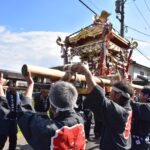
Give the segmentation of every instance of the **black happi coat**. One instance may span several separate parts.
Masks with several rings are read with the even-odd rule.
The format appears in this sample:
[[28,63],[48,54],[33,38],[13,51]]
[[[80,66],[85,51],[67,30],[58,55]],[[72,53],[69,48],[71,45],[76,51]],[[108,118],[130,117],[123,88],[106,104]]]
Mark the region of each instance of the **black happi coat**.
[[34,100],[34,107],[36,112],[47,112],[48,111],[50,106],[49,98],[50,97],[46,96],[41,100],[40,98],[41,94],[40,92],[38,93],[33,94]]
[[103,124],[103,126],[100,144],[100,149],[103,150],[126,150],[130,149],[131,145],[131,137],[130,133],[131,125],[132,112],[130,104],[130,102],[126,102],[123,107],[106,98],[105,96],[102,88],[98,86],[97,85],[89,95],[86,102],[94,113],[100,118]]
[[140,149],[145,150],[149,150],[150,148],[150,103],[145,103],[133,102],[132,100],[131,104],[133,111],[133,120],[131,134],[132,132],[132,148],[130,149],[134,150],[138,150]]
[[[17,112],[19,107],[19,103],[18,102],[16,93],[12,93],[11,91],[7,91],[6,94],[6,99],[5,97],[1,97],[1,106],[2,110],[0,112],[0,134],[7,135],[12,134],[16,134],[17,132]],[[8,113],[6,116],[6,112]]]
[[[83,119],[73,110],[61,112],[59,114],[56,118],[52,120],[50,119],[44,119],[40,116],[36,114],[33,110],[30,102],[32,101],[27,98],[26,96],[21,102],[22,102],[22,106],[19,111],[18,114],[18,124],[23,134],[27,141],[31,146],[34,150],[39,150],[62,149],[66,149],[66,150],[75,148],[77,150],[84,150],[85,148],[85,137],[83,123]],[[4,108],[4,102],[1,96],[0,103],[0,114],[7,116],[8,112],[3,110]]]
[[[77,150],[82,149],[80,150],[84,149],[85,143],[85,138],[82,118],[76,114],[74,110],[72,110],[68,111],[60,112],[58,116],[54,119],[53,120],[49,119],[46,120],[44,119],[32,112],[24,112],[20,113],[18,123],[20,128],[29,144],[36,150],[40,150],[42,149],[47,150],[56,148],[61,149],[71,149],[75,147],[76,147]],[[25,103],[24,107],[29,108],[27,102],[31,100],[25,99]]]

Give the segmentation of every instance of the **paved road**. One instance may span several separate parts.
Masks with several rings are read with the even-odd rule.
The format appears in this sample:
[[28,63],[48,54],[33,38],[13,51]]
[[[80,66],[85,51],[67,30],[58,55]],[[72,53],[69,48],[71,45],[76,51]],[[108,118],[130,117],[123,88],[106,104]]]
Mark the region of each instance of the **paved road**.
[[[18,140],[17,144],[18,142],[16,150],[33,150],[26,142],[24,138],[22,137]],[[98,141],[94,140],[92,140],[88,142],[87,141],[86,150],[99,150],[99,143],[98,145],[99,141],[97,140]],[[8,150],[8,142],[7,142],[5,147],[4,150]]]

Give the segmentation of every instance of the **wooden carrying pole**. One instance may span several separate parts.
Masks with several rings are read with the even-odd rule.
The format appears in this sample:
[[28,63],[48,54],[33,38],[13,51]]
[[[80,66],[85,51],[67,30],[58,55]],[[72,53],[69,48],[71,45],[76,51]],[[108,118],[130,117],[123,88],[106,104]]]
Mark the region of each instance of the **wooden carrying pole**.
[[[29,70],[31,72],[33,76],[39,76],[49,78],[53,81],[55,81],[60,80],[63,76],[64,78],[65,73],[66,72],[54,69],[50,69],[42,67],[29,65],[25,64],[24,66],[23,64],[22,70],[22,74],[25,76]],[[97,84],[102,84],[102,81],[105,85],[109,85],[109,86],[111,85],[111,81],[108,79],[101,78],[95,77],[94,76],[94,80],[95,80]],[[77,78],[82,82],[85,82],[86,80],[84,75],[77,74]],[[131,84],[133,88],[142,89],[143,87],[143,86],[132,84]],[[80,91],[84,92],[83,93],[87,94],[87,89],[85,89]],[[74,75],[73,77],[72,75],[71,81],[74,81],[75,79]]]
[[[22,74],[25,76],[29,70],[33,76],[40,76],[49,78],[53,81],[55,81],[61,79],[63,76],[64,78],[65,73],[66,72],[54,69],[50,69],[36,66],[26,65],[27,64],[23,65],[22,70]],[[103,82],[104,84],[108,84],[108,85],[110,84],[110,80],[96,77],[94,77],[94,81],[95,80],[97,84],[101,84]],[[77,74],[77,78],[82,82],[85,82],[86,80],[84,75]],[[74,81],[75,79],[74,75],[73,77],[72,75],[71,81]]]

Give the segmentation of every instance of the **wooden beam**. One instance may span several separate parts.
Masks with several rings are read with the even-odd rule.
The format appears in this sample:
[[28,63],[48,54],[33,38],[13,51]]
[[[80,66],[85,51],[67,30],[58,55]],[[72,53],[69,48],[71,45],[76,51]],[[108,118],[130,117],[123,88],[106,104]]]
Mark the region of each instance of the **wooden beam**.
[[[65,73],[66,72],[54,69],[49,69],[42,67],[27,65],[25,65],[27,64],[23,65],[22,70],[22,74],[25,76],[29,70],[31,72],[33,76],[42,76],[48,78],[49,78],[53,81],[60,80],[63,76],[64,78]],[[94,77],[94,80],[98,83],[96,84],[101,84],[103,82],[105,84],[110,84],[110,80],[102,78]],[[86,82],[85,76],[80,74],[77,74],[77,78],[82,82]],[[75,79],[74,75],[73,77],[72,75],[71,81],[74,81]]]
[[[22,66],[22,74],[25,75],[26,75],[29,70],[31,72],[34,77],[34,75],[37,76],[41,76],[49,78],[53,81],[56,81],[61,79],[65,74],[65,72],[63,71],[58,70],[54,69],[50,69],[42,67],[28,65],[26,64]],[[101,78],[95,77],[94,76],[94,80],[95,80],[97,84],[102,84],[102,82],[107,86],[111,86],[111,81],[108,79]],[[77,89],[80,95],[81,94],[88,94],[88,89],[86,88],[80,89],[82,88],[77,88]],[[84,75],[78,74],[77,73],[77,77],[80,81],[85,82],[86,80]],[[132,84],[131,85],[132,87],[138,89],[142,89],[143,87],[143,86]],[[71,81],[74,81],[75,79],[75,77],[73,77],[72,76]]]
[[21,73],[11,71],[0,69],[0,73],[1,71],[4,75],[4,78],[10,80],[17,81],[15,80],[20,80],[24,81],[25,79],[22,75]]

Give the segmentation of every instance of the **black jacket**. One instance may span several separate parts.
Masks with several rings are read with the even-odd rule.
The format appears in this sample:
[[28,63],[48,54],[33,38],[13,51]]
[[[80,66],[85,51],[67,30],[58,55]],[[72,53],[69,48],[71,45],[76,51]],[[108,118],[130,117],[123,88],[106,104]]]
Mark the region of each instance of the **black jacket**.
[[[30,101],[27,97],[22,100],[22,106],[19,111],[18,114],[18,124],[23,134],[27,141],[31,146],[34,150],[45,150],[54,149],[67,150],[69,149],[84,150],[85,146],[85,137],[84,132],[83,121],[81,117],[76,114],[74,110],[67,111],[61,112],[59,114],[54,120],[48,119],[44,119],[35,113],[33,112],[31,104],[30,105],[31,99]],[[2,110],[2,104],[4,103],[0,103],[0,112],[4,110]],[[6,115],[5,111],[4,114]]]
[[[19,107],[16,102],[16,96],[9,93],[8,95],[7,93],[7,99],[4,97],[0,97],[0,134],[7,135],[12,134],[16,134],[17,132],[17,121],[16,114],[17,116],[17,111]],[[12,97],[11,99],[9,98]]]
[[131,102],[131,104],[133,111],[133,121],[132,134],[140,136],[146,135],[146,134],[150,133],[150,103],[143,103],[135,102]]
[[48,111],[50,106],[49,98],[50,97],[46,96],[41,100],[40,98],[41,94],[40,92],[38,93],[33,94],[34,104],[34,108],[36,112],[47,112]]
[[131,125],[132,112],[131,107],[129,102],[125,103],[123,107],[106,98],[105,96],[102,88],[98,86],[97,85],[89,95],[86,102],[94,113],[99,117],[103,124],[103,126],[100,144],[100,149],[103,150],[126,150],[130,149],[131,145],[131,137],[130,133]]
[[133,114],[132,131],[131,129],[132,137],[132,146],[131,150],[138,150],[136,149],[149,150],[150,148],[150,103],[143,103],[135,102],[131,102],[131,105],[133,110]]
[[[35,113],[32,108],[31,101],[26,97],[21,101],[23,106],[19,108],[18,113],[18,123],[21,130],[28,143],[29,143],[34,150],[47,150],[56,148],[57,149],[69,149],[84,150],[85,148],[85,137],[83,123],[83,119],[73,110],[61,112],[59,114],[56,118],[52,120],[50,119],[44,119],[40,116]],[[8,110],[8,106],[6,102],[6,98],[4,97],[0,97],[0,129],[1,131],[1,127],[5,129],[5,128],[7,124],[3,122],[3,124],[1,121],[7,117],[10,111]]]

